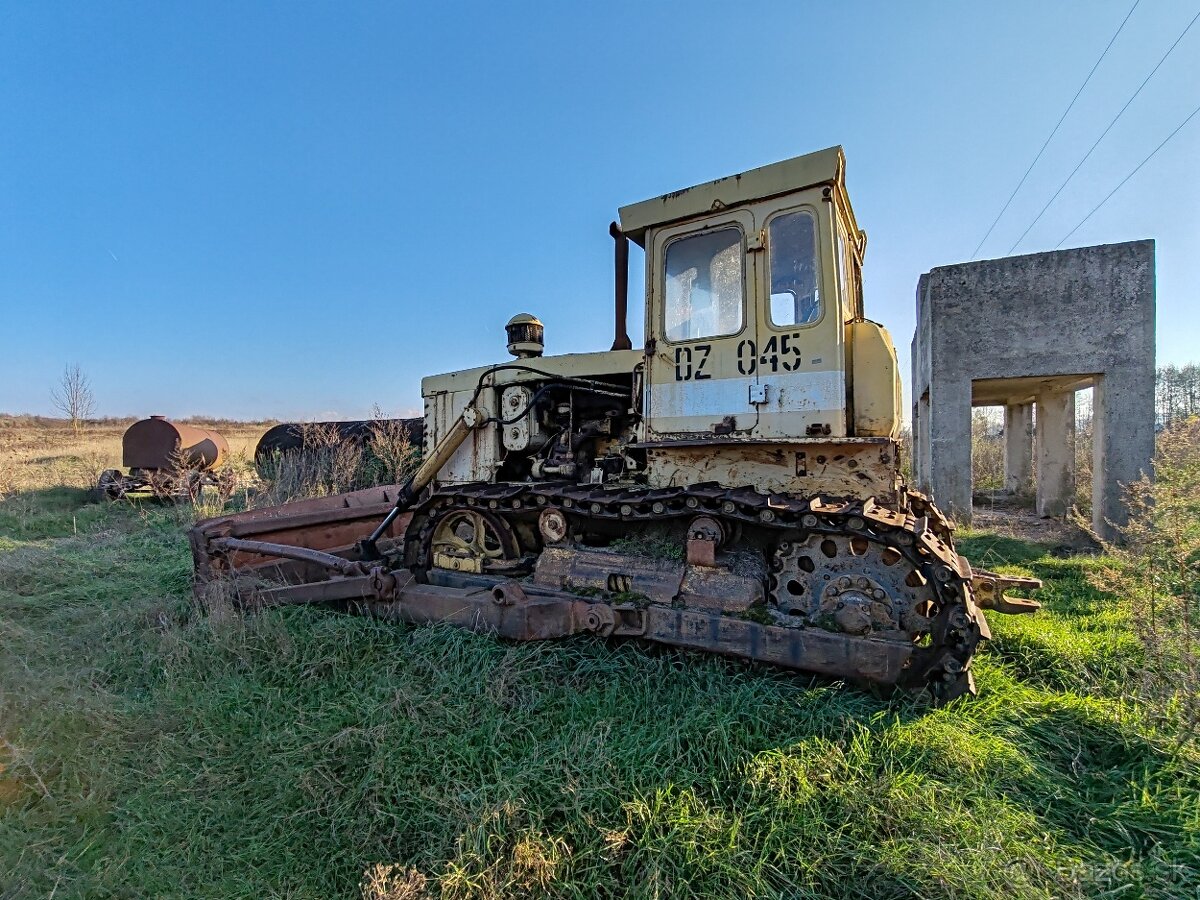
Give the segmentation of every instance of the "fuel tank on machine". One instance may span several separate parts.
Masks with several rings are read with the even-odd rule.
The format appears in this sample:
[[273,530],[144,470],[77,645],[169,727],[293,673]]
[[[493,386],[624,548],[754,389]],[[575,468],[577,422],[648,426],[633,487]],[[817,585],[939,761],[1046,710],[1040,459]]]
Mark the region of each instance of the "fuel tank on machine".
[[190,467],[203,470],[214,468],[229,456],[229,447],[225,439],[215,431],[170,421],[162,416],[152,416],[134,423],[125,431],[122,441],[124,467],[131,469],[170,469],[182,462]]

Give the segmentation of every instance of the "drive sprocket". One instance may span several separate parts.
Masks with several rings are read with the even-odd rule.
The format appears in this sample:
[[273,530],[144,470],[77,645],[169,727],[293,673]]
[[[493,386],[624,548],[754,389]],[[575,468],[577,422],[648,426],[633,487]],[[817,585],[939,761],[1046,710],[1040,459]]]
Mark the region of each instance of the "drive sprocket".
[[818,627],[853,635],[919,640],[927,636],[937,609],[937,593],[899,549],[861,535],[809,533],[794,540],[780,541],[771,561],[768,594],[769,611],[777,624],[794,627]]
[[520,548],[516,535],[506,519],[487,510],[468,506],[450,506],[439,511],[428,523],[423,556],[428,566],[455,571],[484,574],[509,571],[520,558]]

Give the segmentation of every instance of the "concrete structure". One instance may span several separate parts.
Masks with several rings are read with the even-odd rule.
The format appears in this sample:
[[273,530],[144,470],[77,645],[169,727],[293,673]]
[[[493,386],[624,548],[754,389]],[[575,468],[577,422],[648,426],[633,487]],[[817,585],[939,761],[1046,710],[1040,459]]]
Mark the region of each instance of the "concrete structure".
[[917,326],[912,345],[914,468],[917,485],[958,521],[970,521],[972,485],[970,418],[972,406],[1005,406],[1005,485],[1016,493],[1034,492],[1040,515],[1062,516],[1075,495],[1075,391],[1093,387],[1093,525],[1101,535],[1114,536],[1109,523],[1125,521],[1120,487],[1149,471],[1154,445],[1155,312],[1154,242],[1146,240],[938,267],[920,278],[917,293]]

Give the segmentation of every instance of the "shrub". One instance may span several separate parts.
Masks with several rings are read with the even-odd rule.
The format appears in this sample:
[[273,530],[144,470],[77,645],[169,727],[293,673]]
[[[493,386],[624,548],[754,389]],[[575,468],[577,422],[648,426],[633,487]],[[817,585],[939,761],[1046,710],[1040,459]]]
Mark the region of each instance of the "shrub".
[[1129,607],[1132,622],[1147,654],[1141,689],[1162,716],[1183,721],[1182,741],[1194,741],[1200,718],[1200,418],[1193,417],[1165,431],[1159,438],[1152,479],[1144,477],[1127,488],[1129,523],[1120,529],[1120,542],[1105,547],[1112,561],[1090,576],[1097,587],[1117,593]]
[[421,448],[414,446],[409,439],[409,432],[400,420],[379,418],[373,424],[371,437],[365,445],[366,454],[364,475],[371,484],[399,483],[408,477],[419,463]]
[[365,442],[345,438],[332,426],[318,423],[301,425],[303,449],[278,455],[263,468],[264,488],[255,499],[255,506],[271,506],[296,500],[364,489],[375,485],[401,482],[415,469],[421,453],[410,443],[406,429],[396,420],[380,420],[373,423],[370,436]]
[[971,455],[973,490],[982,492],[1003,490],[1004,486],[1004,442],[1001,425],[992,409],[974,409],[972,416],[971,429],[972,451]]

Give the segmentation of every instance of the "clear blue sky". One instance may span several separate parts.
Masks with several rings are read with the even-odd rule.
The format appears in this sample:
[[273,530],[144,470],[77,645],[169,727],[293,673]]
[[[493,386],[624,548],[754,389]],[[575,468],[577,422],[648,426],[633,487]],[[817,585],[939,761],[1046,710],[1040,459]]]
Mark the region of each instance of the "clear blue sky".
[[[875,3],[142,3],[0,2],[0,411],[50,413],[49,391],[66,363],[79,363],[92,379],[102,413],[298,418],[364,416],[374,402],[393,414],[417,409],[421,375],[505,359],[503,325],[514,312],[531,311],[545,320],[549,353],[607,348],[611,340],[611,242],[605,230],[619,205],[838,143],[847,149],[849,191],[870,238],[865,276],[868,314],[892,329],[907,377],[915,280],[930,267],[966,260],[1133,2]],[[1200,359],[1200,115],[1070,240],[1076,246],[1149,237],[1158,241],[1159,361]],[[1003,254],[1199,8],[1200,0],[1144,0],[981,255]],[[1198,23],[1017,252],[1051,248],[1200,102],[1200,28]]]

